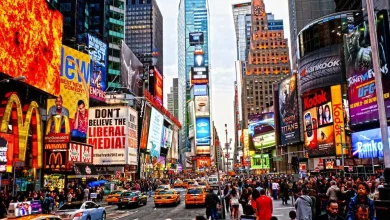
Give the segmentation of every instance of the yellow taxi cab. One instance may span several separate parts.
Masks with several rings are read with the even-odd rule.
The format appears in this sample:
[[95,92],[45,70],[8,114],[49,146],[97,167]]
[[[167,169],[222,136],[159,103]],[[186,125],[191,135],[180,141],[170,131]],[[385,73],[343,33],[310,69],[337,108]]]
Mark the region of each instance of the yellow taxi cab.
[[170,185],[164,185],[166,184],[162,185],[159,185],[155,191],[155,193],[156,195],[159,191],[164,190],[170,190],[171,189]]
[[188,186],[188,182],[192,180],[188,179],[184,179],[182,185],[183,188],[187,188]]
[[185,188],[187,188],[187,189],[192,186],[194,186],[197,182],[194,180],[188,180],[188,182],[186,184]]
[[171,190],[161,190],[156,194],[154,198],[154,202],[156,207],[162,205],[174,204],[176,205],[180,204],[180,194],[178,193],[174,190],[170,189]]
[[203,206],[205,205],[206,197],[207,194],[205,188],[203,187],[197,186],[199,187],[192,186],[188,188],[185,197],[185,207],[187,208],[192,205],[199,205]]
[[201,187],[205,188],[205,190],[207,193],[210,189],[210,186],[208,182],[206,181],[200,181],[202,182],[198,182],[199,187]]
[[60,220],[62,219],[58,216],[49,214],[33,214],[35,215],[30,215],[19,217],[12,218],[8,218],[8,219],[23,220]]
[[178,188],[183,187],[183,181],[179,180],[176,180],[174,183],[174,188]]
[[109,204],[115,204],[119,202],[119,199],[122,193],[127,191],[125,190],[118,190],[111,192],[106,198],[106,202]]

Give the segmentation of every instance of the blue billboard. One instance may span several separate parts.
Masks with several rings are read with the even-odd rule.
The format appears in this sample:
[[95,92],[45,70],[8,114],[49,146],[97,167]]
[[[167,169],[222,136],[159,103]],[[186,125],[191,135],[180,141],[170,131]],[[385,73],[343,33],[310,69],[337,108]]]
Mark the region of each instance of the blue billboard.
[[193,89],[194,96],[205,96],[209,95],[207,93],[208,90],[207,85],[195,85],[194,84]]
[[105,101],[105,92],[107,88],[106,78],[107,56],[107,44],[92,35],[88,34],[87,37],[87,44],[89,49],[89,53],[91,58],[90,79],[90,92],[89,97],[101,101]]
[[[383,158],[384,154],[383,153],[383,147],[380,129],[378,128],[376,129],[366,130],[364,131],[352,133],[352,154],[354,158]],[[388,127],[388,131],[390,134],[390,127]]]
[[210,122],[210,118],[196,118],[196,145],[199,146],[209,146],[211,143]]

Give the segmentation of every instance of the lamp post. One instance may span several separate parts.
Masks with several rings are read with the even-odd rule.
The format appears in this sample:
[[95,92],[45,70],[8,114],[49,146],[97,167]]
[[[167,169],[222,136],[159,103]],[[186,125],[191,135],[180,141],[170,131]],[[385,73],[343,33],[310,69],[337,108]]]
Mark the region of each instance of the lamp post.
[[[228,150],[229,146],[228,143],[228,137],[227,124],[225,124],[225,128],[226,140],[225,145],[226,151],[226,155],[228,155]],[[225,157],[226,159],[226,175],[228,172],[228,159],[230,159]]]

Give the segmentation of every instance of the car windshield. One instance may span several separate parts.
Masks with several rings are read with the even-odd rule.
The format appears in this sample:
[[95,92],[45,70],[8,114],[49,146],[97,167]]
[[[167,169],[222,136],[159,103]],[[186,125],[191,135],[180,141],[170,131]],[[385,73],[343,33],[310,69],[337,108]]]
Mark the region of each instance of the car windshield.
[[217,178],[210,178],[209,181],[217,182]]
[[131,192],[124,192],[124,194],[123,192],[121,196],[124,197],[131,197],[137,195],[135,193]]
[[161,191],[157,194],[164,195],[168,195],[173,194],[173,191]]
[[186,183],[190,181],[188,180],[184,180],[185,181],[182,181]]
[[187,193],[190,194],[199,194],[203,191],[199,188],[192,188],[194,189],[189,189]]
[[82,204],[83,203],[67,203],[65,204],[59,208],[59,210],[63,210],[76,209],[77,210],[81,208]]
[[122,191],[114,191],[110,193],[110,195],[117,194],[122,194]]
[[168,188],[170,187],[166,185],[162,185],[157,188],[159,189],[163,189]]
[[199,182],[198,185],[205,186],[206,186],[206,183],[204,182]]

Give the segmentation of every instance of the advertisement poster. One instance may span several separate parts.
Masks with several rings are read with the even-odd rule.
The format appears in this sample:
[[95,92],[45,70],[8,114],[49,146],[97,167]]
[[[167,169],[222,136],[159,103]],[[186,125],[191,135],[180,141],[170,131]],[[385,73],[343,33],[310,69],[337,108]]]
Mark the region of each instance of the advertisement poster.
[[203,67],[191,67],[191,83],[192,85],[201,84],[205,84],[209,83],[209,70],[207,66]]
[[166,148],[170,148],[172,147],[173,131],[173,130],[168,128],[167,131],[167,135]]
[[[381,133],[380,129],[378,127],[377,129],[365,130],[366,131],[356,132],[352,133],[351,137],[352,141],[352,154],[354,158],[366,159],[367,158],[382,158],[384,157],[382,140]],[[388,131],[390,135],[390,127],[388,127]],[[390,138],[389,136],[389,140],[390,142]]]
[[[154,74],[154,95],[156,100],[161,104],[163,104],[163,78],[160,72],[159,71],[155,71]],[[157,67],[154,68],[157,69]]]
[[280,132],[280,139],[282,145],[290,144],[300,142],[299,116],[298,96],[297,87],[297,81],[296,74],[294,74],[282,81],[279,85],[279,98]]
[[105,92],[107,88],[106,82],[107,60],[107,44],[95,37],[90,34],[87,34],[87,44],[89,48],[94,48],[94,50],[88,50],[91,57],[91,65],[90,72],[91,72],[89,96],[94,99],[101,101],[105,101]]
[[150,152],[151,157],[156,157],[157,159],[160,155],[160,150],[161,136],[164,118],[162,114],[154,108],[152,108],[151,112],[149,134],[147,144],[147,151]]
[[[70,132],[71,140],[84,143],[86,142],[88,125],[89,92],[89,80],[90,56],[86,54],[65,46],[63,46],[61,50],[61,61],[60,76],[61,80],[60,87],[60,95],[55,99],[48,99],[47,102],[48,107],[47,112],[48,116],[52,117],[55,116],[57,117],[66,116],[61,122],[61,129],[59,133],[64,133],[65,131],[67,120],[69,120]],[[50,134],[48,135],[57,133],[56,124],[56,120],[53,120]]]
[[148,135],[150,122],[151,110],[151,106],[145,103],[142,125],[141,137],[140,144],[140,150],[145,151],[146,151],[147,147]]
[[0,72],[12,77],[16,77],[25,76],[25,83],[52,95],[57,96],[60,92],[60,57],[61,59],[60,49],[62,44],[63,22],[63,15],[57,10],[52,10],[46,0],[36,0],[32,1],[18,0],[0,0],[0,10],[0,31],[2,35],[0,43],[1,52],[0,53]]
[[88,142],[89,144],[94,146],[93,164],[100,165],[121,165],[126,164],[125,148],[126,147],[126,136],[129,118],[129,112],[127,107],[102,107],[90,108],[89,113]]
[[127,164],[132,165],[137,165],[138,163],[138,141],[137,137],[138,131],[138,113],[135,109],[131,108],[128,108],[129,114],[128,133],[129,131],[128,142],[128,159]]
[[196,160],[197,167],[200,168],[206,167],[210,167],[211,163],[211,159],[209,158],[200,158]]
[[202,32],[192,32],[190,33],[189,34],[189,42],[190,46],[201,45],[205,44],[204,43],[204,33]]
[[207,85],[195,85],[194,84],[193,89],[194,96],[207,96],[208,94],[208,89]]
[[205,117],[210,116],[209,98],[208,96],[196,96],[195,99],[195,116],[198,117]]
[[275,136],[274,115],[273,111],[268,113],[264,113],[249,115],[248,118],[248,127],[249,135],[253,142],[254,147],[257,149],[266,148],[275,146],[276,142]]
[[204,54],[195,54],[194,57],[194,67],[201,67],[205,66],[205,63]]
[[[375,74],[373,70],[372,57],[368,24],[365,22],[360,25],[350,34],[345,36],[345,50],[346,70],[348,90],[349,106],[349,111],[352,125],[373,121],[379,119],[378,112],[378,108],[376,99]],[[389,45],[387,39],[389,35],[388,26],[388,16],[386,11],[380,11],[378,14],[377,26],[378,46],[384,94],[386,113],[389,118],[390,114],[390,85],[390,74],[388,68],[389,57],[388,53],[389,49]]]
[[178,149],[179,149],[178,144],[178,130],[176,129],[173,130],[172,143],[172,158],[177,158],[179,157],[178,152],[179,154]]
[[210,118],[196,118],[196,133],[196,145],[199,146],[210,146],[211,142],[211,138],[210,127],[211,129],[210,122]]
[[67,160],[67,152],[65,151],[59,151],[45,150],[44,153],[45,155],[44,160],[44,167],[45,169],[49,169],[53,171],[64,171],[68,168],[67,165],[68,165]]
[[69,157],[68,161],[75,162],[87,163],[91,163],[93,162],[94,154],[94,146],[90,145],[73,143],[70,143],[69,146]]
[[[348,143],[346,140],[345,136],[344,127],[345,127],[344,120],[345,109],[343,107],[343,103],[341,85],[337,85],[335,86],[331,86],[332,103],[333,111],[333,117],[335,141],[336,151],[336,155],[342,155],[342,149],[343,143]],[[348,150],[344,148],[344,154],[348,154]]]
[[254,169],[270,169],[270,159],[268,154],[256,154],[251,157],[251,168]]
[[210,153],[210,146],[196,146],[196,155],[210,155],[211,151]]
[[0,172],[6,172],[4,171],[11,172],[12,172],[13,161],[13,157],[14,137],[12,134],[0,133]]
[[331,99],[331,92],[329,88],[324,89],[319,89],[314,91],[313,93],[307,94],[303,97],[303,115],[304,137],[304,145],[308,151],[309,157],[331,156],[335,155],[336,151],[335,146],[335,137],[333,121],[333,111]]
[[120,61],[121,59],[121,84],[132,92],[135,96],[139,96],[139,91],[142,87],[142,79],[140,75],[140,70],[143,66],[143,65],[138,59],[135,55],[125,43],[126,42],[122,41],[121,48]]

